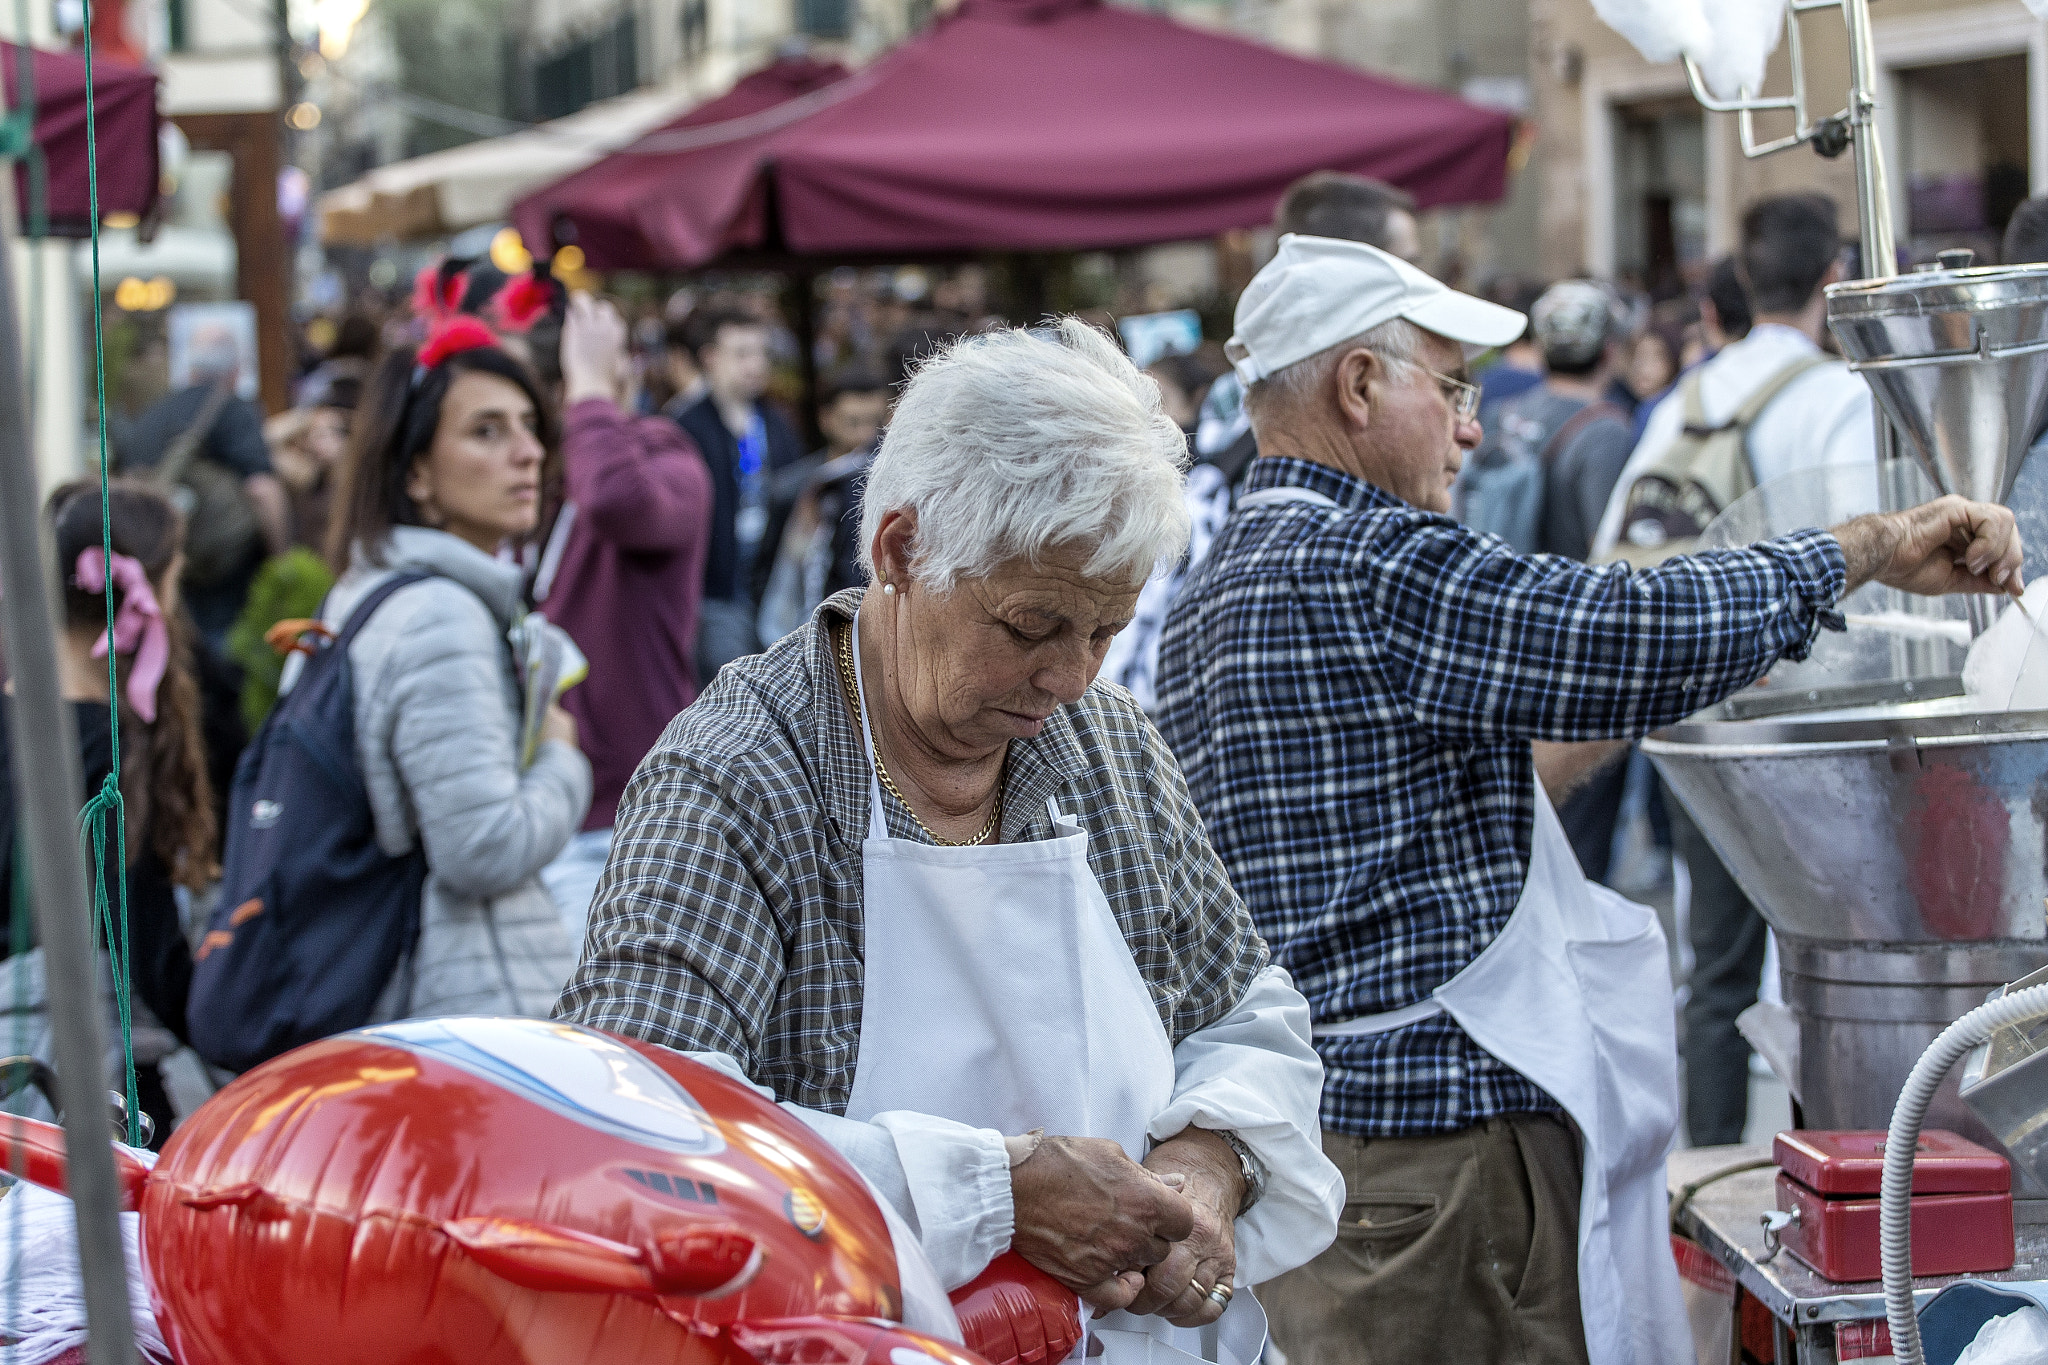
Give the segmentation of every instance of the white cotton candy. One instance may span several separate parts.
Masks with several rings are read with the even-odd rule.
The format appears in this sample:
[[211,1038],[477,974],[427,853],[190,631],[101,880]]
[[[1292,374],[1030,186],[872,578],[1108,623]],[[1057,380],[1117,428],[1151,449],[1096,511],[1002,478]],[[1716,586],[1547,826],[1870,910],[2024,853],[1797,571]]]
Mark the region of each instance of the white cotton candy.
[[[0,1338],[14,1338],[14,1345],[0,1345],[0,1365],[43,1365],[86,1343],[86,1315],[72,1201],[63,1196],[23,1183],[0,1198]],[[168,1361],[171,1355],[153,1314],[142,1267],[139,1214],[121,1214],[130,1310],[139,1349],[149,1360]],[[132,1154],[153,1165],[154,1154],[135,1150]]]
[[[1767,61],[1782,37],[1785,20],[1785,0],[1718,0],[1706,11],[1713,38],[1710,51],[1695,54],[1710,92],[1720,98],[1733,99],[1745,88],[1753,92],[1762,90]],[[1818,115],[1828,113],[1831,109],[1814,111]]]
[[1713,40],[1701,0],[1592,0],[1599,17],[1628,40],[1651,62],[1675,61],[1681,53],[1711,52]]
[[2048,1311],[2030,1306],[1986,1321],[1976,1336],[1957,1358],[1955,1365],[2039,1365],[2048,1359]]
[[2027,612],[2008,606],[1988,630],[1970,645],[1962,673],[1963,686],[1975,709],[1989,711],[2019,711],[2048,710],[2048,638],[2034,623],[2048,626],[2048,576],[2029,583],[2022,600]]
[[[1648,61],[1662,63],[1687,55],[1698,61],[1711,93],[1722,98],[1735,98],[1744,87],[1761,90],[1767,59],[1780,40],[1784,24],[1785,0],[1593,0],[1595,11],[1611,27],[1628,39]],[[2028,4],[2048,7],[2048,0],[2027,0]]]

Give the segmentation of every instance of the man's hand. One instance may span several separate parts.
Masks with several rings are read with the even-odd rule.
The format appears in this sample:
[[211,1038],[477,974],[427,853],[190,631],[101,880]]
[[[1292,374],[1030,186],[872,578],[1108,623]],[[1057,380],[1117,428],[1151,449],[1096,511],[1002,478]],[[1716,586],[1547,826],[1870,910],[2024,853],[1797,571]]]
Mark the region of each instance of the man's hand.
[[1848,592],[1872,581],[1925,596],[1959,593],[2016,594],[2021,590],[2022,546],[2011,510],[1950,495],[1907,511],[1862,516],[1833,529],[1842,547],[1848,571]]
[[1015,1219],[1014,1250],[1103,1312],[1126,1307],[1144,1286],[1143,1274],[1135,1269],[1160,1263],[1195,1228],[1196,1212],[1186,1199],[1156,1175],[1131,1161],[1116,1141],[1046,1135],[1029,1157],[1011,1170]]
[[1157,1313],[1178,1327],[1198,1327],[1217,1320],[1228,1304],[1208,1297],[1218,1284],[1230,1287],[1235,1275],[1234,1220],[1246,1197],[1241,1165],[1227,1142],[1210,1132],[1192,1127],[1154,1148],[1145,1161],[1146,1168],[1165,1176],[1180,1175],[1183,1190],[1195,1211],[1194,1230],[1146,1273],[1144,1287],[1126,1308],[1134,1314]]
[[580,291],[571,297],[561,336],[560,360],[564,386],[564,407],[592,397],[617,402],[626,361],[627,327],[614,306]]

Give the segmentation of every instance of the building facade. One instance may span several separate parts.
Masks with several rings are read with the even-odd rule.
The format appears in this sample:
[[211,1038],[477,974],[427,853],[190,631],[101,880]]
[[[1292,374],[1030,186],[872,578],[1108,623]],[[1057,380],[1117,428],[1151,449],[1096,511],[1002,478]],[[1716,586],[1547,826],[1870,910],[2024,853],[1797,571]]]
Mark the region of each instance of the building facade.
[[858,65],[913,32],[934,13],[934,0],[508,0],[512,79],[507,96],[514,116],[527,122],[562,117],[593,102],[649,85],[672,86],[699,100],[719,95],[744,74],[768,62],[792,39],[804,40],[818,52]]
[[[1820,191],[1839,202],[1846,237],[1858,229],[1853,157],[1825,159],[1804,145],[1758,159],[1744,157],[1736,116],[1704,113],[1690,95],[1681,65],[1648,63],[1595,15],[1589,0],[1531,0],[1529,33],[1533,115],[1539,131],[1533,151],[1542,268],[1550,276],[1584,273],[1636,282],[1656,293],[1669,293],[1736,245],[1743,206],[1775,192]],[[1967,246],[1993,261],[2005,222],[2020,199],[2048,189],[2048,28],[2018,0],[1888,0],[1872,7],[1881,139],[1885,148],[1896,235],[1908,262],[1924,262],[1946,246]],[[1848,81],[1847,40],[1838,10],[1805,15],[1801,31],[1814,118],[1841,108]],[[1765,93],[1790,92],[1789,52],[1782,44],[1770,61]],[[1791,131],[1788,114],[1758,115],[1753,136],[1761,144]]]
[[[1529,10],[1501,0],[1162,0],[1156,5],[1187,22],[1228,29],[1289,50],[1408,82],[1449,91],[1473,102],[1527,118],[1531,111]],[[1447,278],[1471,287],[1503,273],[1525,275],[1538,269],[1537,223],[1541,198],[1531,177],[1518,165],[1511,167],[1507,196],[1499,205],[1453,209],[1424,215],[1425,262]]]

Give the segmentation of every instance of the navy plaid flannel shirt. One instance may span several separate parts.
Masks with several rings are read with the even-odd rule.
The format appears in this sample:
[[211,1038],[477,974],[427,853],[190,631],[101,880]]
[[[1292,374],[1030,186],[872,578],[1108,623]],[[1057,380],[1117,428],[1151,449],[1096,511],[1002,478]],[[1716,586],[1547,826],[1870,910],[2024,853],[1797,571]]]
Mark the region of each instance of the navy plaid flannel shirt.
[[[1845,561],[1833,535],[1807,530],[1746,550],[1696,554],[1644,572],[1513,554],[1505,544],[1324,466],[1288,458],[1260,457],[1247,487],[1299,486],[1335,499],[1338,509],[1293,502],[1239,509],[1174,604],[1162,641],[1160,722],[1235,886],[1320,1023],[1340,1021],[1414,1005],[1473,960],[1505,925],[1524,883],[1535,815],[1530,741],[1633,737],[1677,720],[1751,683],[1779,657],[1802,657],[1845,587]],[[1499,1114],[1556,1109],[1548,1094],[1479,1048],[1444,1015],[1393,1032],[1316,1042],[1327,1069],[1322,1115],[1329,1130],[1363,1136],[1406,1136],[1453,1131]]]

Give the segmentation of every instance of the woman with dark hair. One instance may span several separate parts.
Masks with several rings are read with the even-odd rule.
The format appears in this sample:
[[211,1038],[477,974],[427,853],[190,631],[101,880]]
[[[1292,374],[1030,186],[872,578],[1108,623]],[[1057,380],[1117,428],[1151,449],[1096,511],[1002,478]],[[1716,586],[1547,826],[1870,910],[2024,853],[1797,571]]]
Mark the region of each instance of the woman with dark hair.
[[543,488],[554,475],[557,447],[552,414],[531,373],[476,318],[446,317],[418,354],[402,348],[384,357],[364,396],[334,502],[328,555],[339,577],[322,616],[338,632],[362,601],[395,573],[425,574],[383,600],[350,646],[358,755],[383,850],[396,857],[423,846],[428,869],[416,947],[387,990],[378,1017],[455,1013],[546,1014],[575,962],[574,947],[536,876],[578,829],[591,798],[591,773],[569,716],[550,701],[537,744],[522,764],[522,697],[506,632],[524,617],[521,567],[499,551],[523,545],[536,531]]
[[[161,492],[117,479],[108,490],[115,601],[113,643],[119,666],[121,779],[125,826],[130,981],[147,1014],[137,1013],[142,1102],[164,1137],[170,1132],[171,1108],[153,1064],[171,1049],[160,1034],[152,1047],[147,1015],[182,1040],[186,1037],[186,999],[192,968],[175,888],[196,891],[218,875],[216,819],[200,726],[200,702],[192,668],[191,627],[177,597],[184,531],[182,519]],[[57,489],[47,504],[64,613],[57,647],[61,687],[75,717],[87,797],[98,790],[112,769],[114,745],[108,699],[106,570],[102,544],[100,491],[96,482],[83,480]],[[11,775],[0,789],[0,876],[9,906],[27,906],[26,866],[15,854],[16,816]],[[11,771],[10,695],[0,695],[0,775]],[[32,954],[10,967],[40,1006],[39,959]],[[104,876],[112,895],[120,872],[115,843],[109,838]],[[0,1047],[15,1051],[13,1038],[0,1038]],[[0,943],[2,958],[20,943]]]

